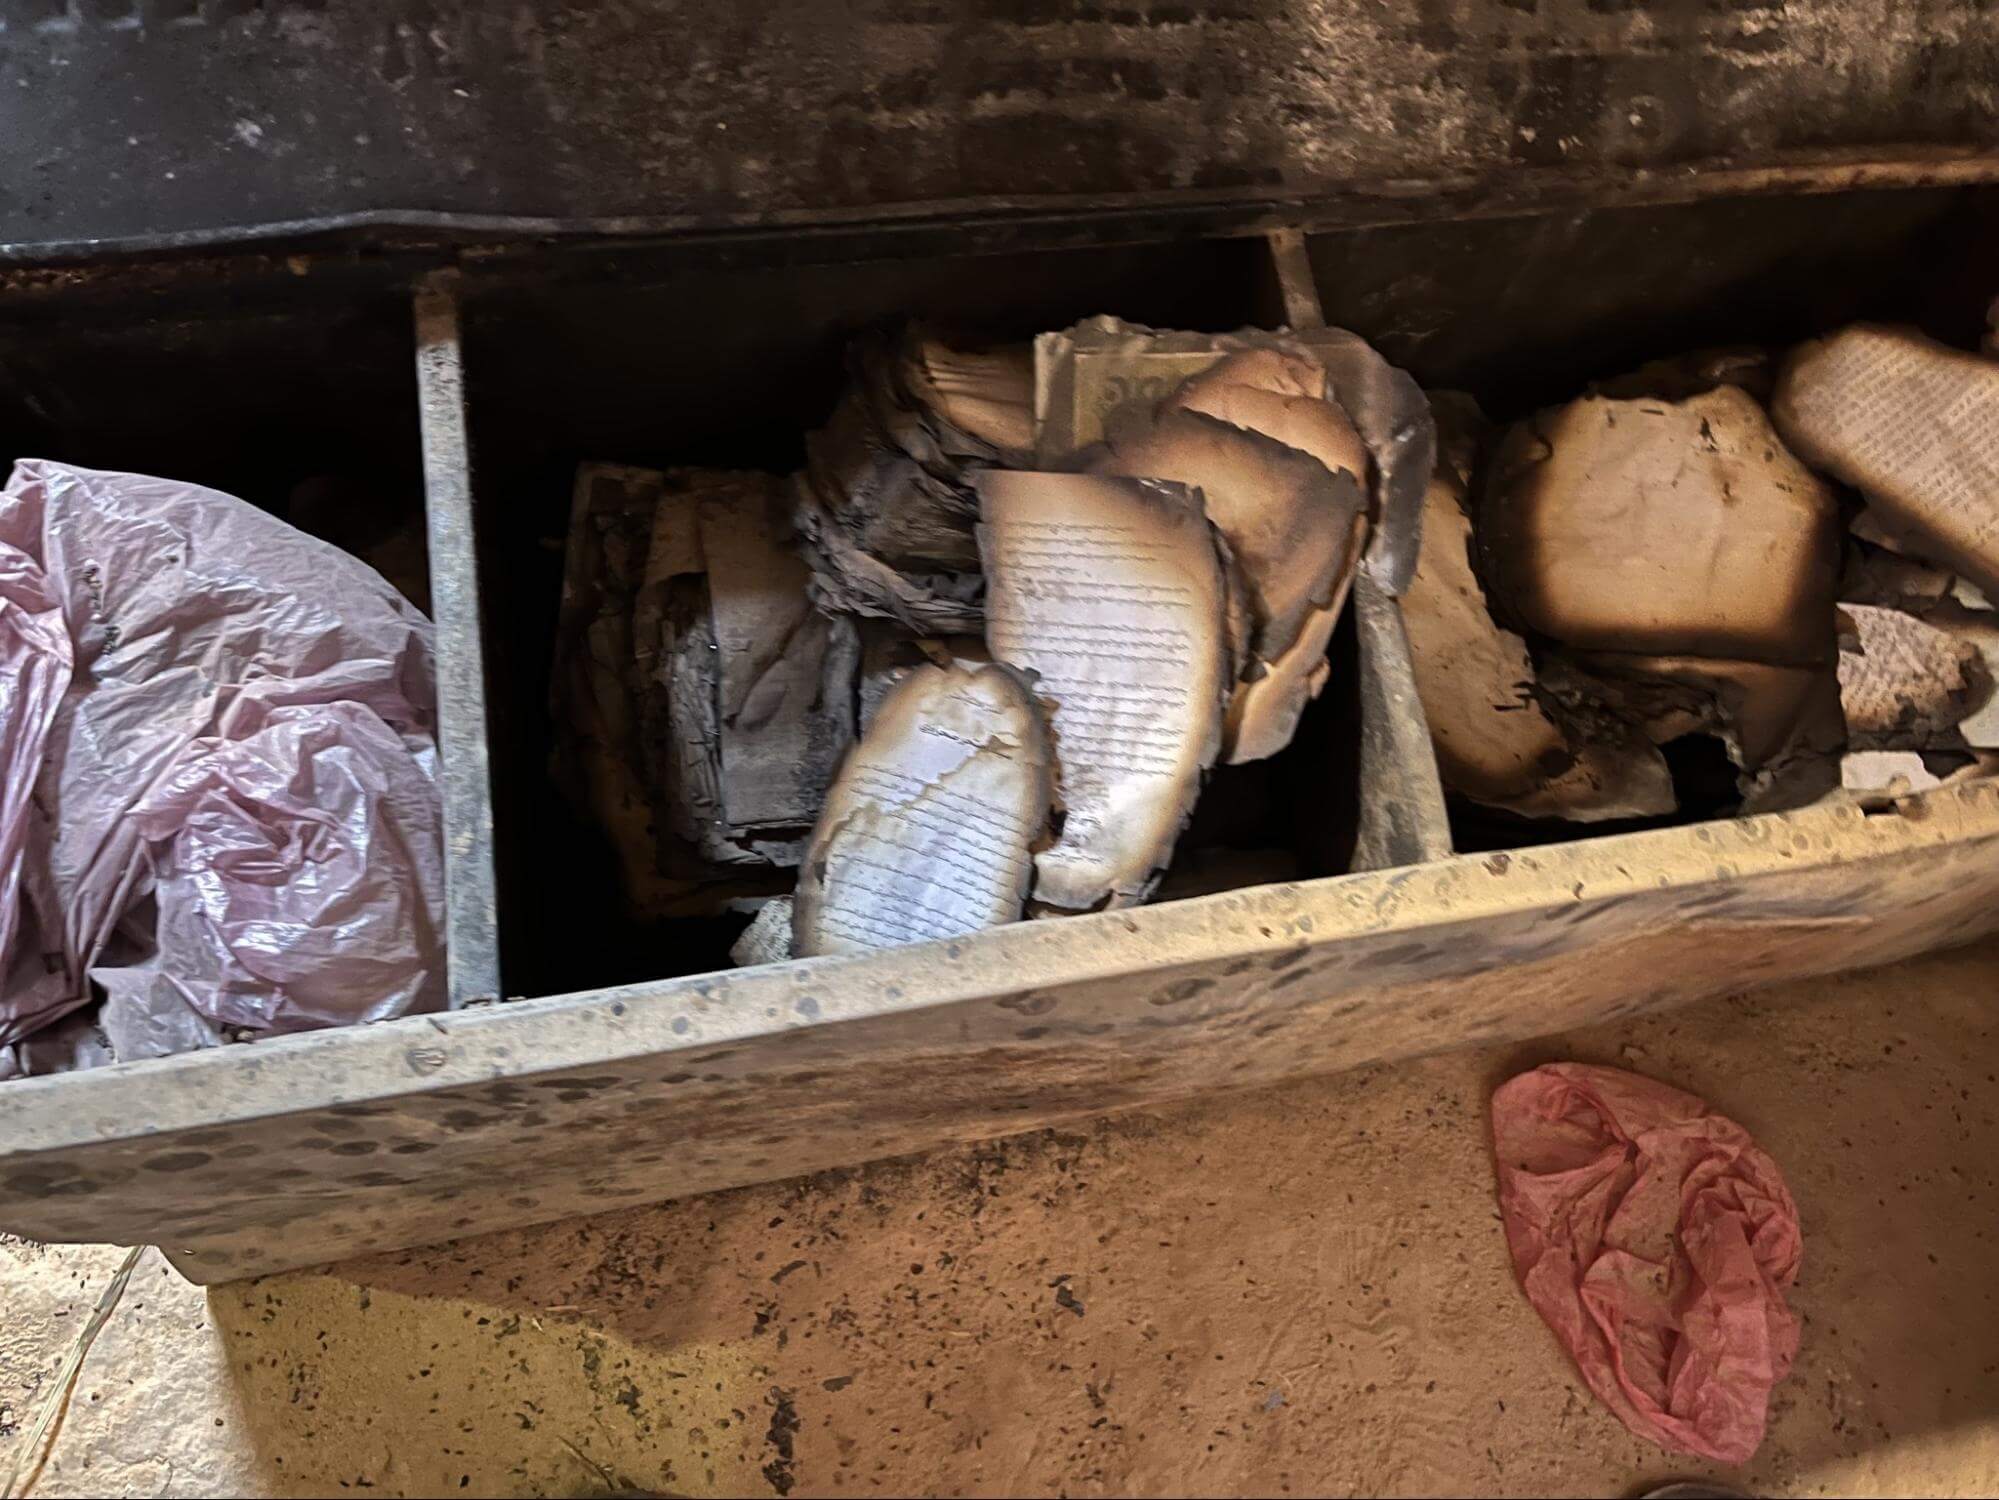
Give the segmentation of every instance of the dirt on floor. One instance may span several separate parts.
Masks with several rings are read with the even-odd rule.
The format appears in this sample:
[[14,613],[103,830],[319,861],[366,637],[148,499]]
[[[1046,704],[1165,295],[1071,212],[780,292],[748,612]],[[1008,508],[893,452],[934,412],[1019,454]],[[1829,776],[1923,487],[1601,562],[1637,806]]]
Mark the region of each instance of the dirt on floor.
[[[1992,1271],[1999,1199],[1999,943],[1865,974],[1799,984],[1529,1044],[1456,1054],[1151,1114],[200,1292],[150,1255],[90,1360],[37,1494],[594,1494],[632,1488],[674,1494],[1631,1494],[1668,1479],[1723,1473],[1634,1439],[1595,1401],[1514,1285],[1497,1220],[1485,1110],[1491,1088],[1518,1069],[1562,1057],[1623,1066],[1696,1092],[1752,1130],[1785,1169],[1804,1218],[1803,1346],[1755,1461],[1725,1477],[1759,1494],[1975,1494],[1999,1489],[1999,1280]],[[117,1251],[0,1243],[0,1458],[2,1470]]]

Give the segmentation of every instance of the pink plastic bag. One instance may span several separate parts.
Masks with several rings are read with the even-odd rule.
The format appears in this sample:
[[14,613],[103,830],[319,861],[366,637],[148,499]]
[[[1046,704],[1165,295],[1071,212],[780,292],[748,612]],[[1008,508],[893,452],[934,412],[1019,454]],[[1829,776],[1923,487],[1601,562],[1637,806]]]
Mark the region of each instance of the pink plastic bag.
[[1684,1092],[1621,1070],[1557,1063],[1519,1075],[1494,1092],[1492,1111],[1501,1211],[1512,1260],[1528,1298],[1573,1357],[1592,1389],[1631,1430],[1671,1450],[1734,1464],[1748,1460],[1762,1440],[1771,1388],[1789,1371],[1798,1347],[1798,1325],[1783,1296],[1798,1274],[1802,1246],[1796,1207],[1776,1165],[1742,1128]]
[[[33,790],[48,735],[72,675],[72,655],[60,608],[42,570],[29,554],[0,542],[0,985],[5,985],[23,916],[24,881],[35,817]],[[40,954],[29,954],[16,1016],[0,1010],[0,1045],[70,1009],[62,990],[34,972]]]
[[[38,745],[7,732],[0,854],[18,847],[21,897],[0,886],[0,1044],[106,992],[102,1022],[121,1058],[217,1041],[220,1026],[270,1033],[387,1017],[443,1003],[441,800],[436,786],[432,626],[366,564],[232,497],[191,484],[26,460],[0,494],[0,578],[16,555],[41,575],[74,667]],[[31,780],[34,805],[18,808],[13,792]],[[16,654],[0,644],[0,671],[11,672]]]

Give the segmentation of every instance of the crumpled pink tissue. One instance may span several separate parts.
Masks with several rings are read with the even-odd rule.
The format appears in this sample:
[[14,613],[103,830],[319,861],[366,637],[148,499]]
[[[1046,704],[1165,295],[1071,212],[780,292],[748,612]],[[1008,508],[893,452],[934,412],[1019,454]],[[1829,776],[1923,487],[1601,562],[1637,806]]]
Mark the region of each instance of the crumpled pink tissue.
[[1797,1278],[1802,1248],[1797,1208],[1774,1160],[1739,1126],[1685,1092],[1622,1070],[1555,1063],[1517,1076],[1495,1091],[1491,1107],[1502,1217],[1513,1264],[1529,1300],[1573,1357],[1590,1388],[1630,1429],[1668,1449],[1731,1464],[1750,1459],[1763,1437],[1771,1389],[1790,1370],[1800,1333],[1784,1294]]

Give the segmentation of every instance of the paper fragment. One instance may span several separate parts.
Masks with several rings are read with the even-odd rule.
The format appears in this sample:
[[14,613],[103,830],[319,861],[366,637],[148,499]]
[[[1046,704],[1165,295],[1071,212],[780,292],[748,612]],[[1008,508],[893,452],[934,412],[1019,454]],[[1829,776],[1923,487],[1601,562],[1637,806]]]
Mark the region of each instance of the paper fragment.
[[1033,875],[1033,850],[1045,835],[1053,783],[1050,745],[1041,712],[1024,677],[1003,665],[971,670],[925,666],[913,671],[890,692],[868,735],[855,747],[828,796],[801,869],[793,910],[793,952],[798,956],[863,953],[887,947],[959,936],[1019,919]]
[[1107,476],[990,471],[977,478],[983,517],[979,534],[988,582],[987,644],[994,658],[1035,676],[1035,693],[1047,710],[1058,763],[1058,798],[1064,814],[1059,839],[1036,857],[1035,898],[1046,905],[1074,911],[1142,902],[1164,866],[1220,746],[1223,708],[1233,674],[1225,638],[1225,581],[1216,539],[1197,497],[1178,484]]
[[1905,612],[1868,605],[1842,605],[1838,679],[1850,740],[1854,748],[1916,750],[1963,744],[1955,732],[1960,722],[1990,697],[1991,685],[1977,649]]
[[1920,792],[1999,776],[1999,752],[1977,751],[1957,755],[1910,751],[1858,750],[1846,754],[1841,761],[1841,793],[1849,800],[1865,808],[1885,808]]
[[792,957],[794,906],[793,897],[774,897],[760,907],[730,949],[730,959],[737,967],[749,967],[784,961]]
[[1978,661],[1962,668],[1972,695],[1972,705],[1955,726],[1954,736],[1971,748],[1999,749],[1999,683],[1999,612],[1993,612],[1981,591],[1946,568],[1858,543],[1851,550],[1842,590],[1843,604],[1877,606],[1911,615],[1925,627],[1944,633],[1962,649],[1974,653]]
[[1841,760],[1842,789],[1862,805],[1881,805],[1942,786],[1943,779],[1929,770],[1921,754],[1914,751],[1863,750],[1848,753]]
[[1759,405],[1742,390],[1725,385],[1678,403],[1586,397],[1516,425],[1495,456],[1477,524],[1484,580],[1509,623],[1582,649],[1810,664],[1826,660],[1838,565],[1838,510],[1832,492],[1785,449]]
[[1831,336],[1801,345],[1786,363],[1771,410],[1779,428],[1802,458],[1866,493],[1871,511],[1885,529],[1919,539],[1921,554],[1962,571],[1990,597],[1999,595],[1999,363],[1937,343],[1911,330],[1858,323]]
[[1470,800],[1528,817],[1561,817],[1582,821],[1661,815],[1676,808],[1670,773],[1656,748],[1599,705],[1589,713],[1567,713],[1561,695],[1542,689],[1524,639],[1494,623],[1473,565],[1468,490],[1482,417],[1468,396],[1441,392],[1432,398],[1439,420],[1439,456],[1422,519],[1419,559],[1402,602],[1416,684],[1446,788]]

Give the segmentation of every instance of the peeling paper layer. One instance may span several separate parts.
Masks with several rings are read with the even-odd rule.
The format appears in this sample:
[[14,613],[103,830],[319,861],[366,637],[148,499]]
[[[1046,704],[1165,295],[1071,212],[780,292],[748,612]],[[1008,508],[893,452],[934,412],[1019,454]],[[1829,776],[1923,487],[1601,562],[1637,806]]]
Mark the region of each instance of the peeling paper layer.
[[869,732],[847,760],[827,799],[802,868],[792,910],[792,952],[798,957],[862,952],[964,935],[1020,918],[1033,874],[1032,851],[1044,836],[1052,792],[1051,752],[1041,713],[1024,678],[998,664],[972,670],[926,666],[914,670],[889,693]]
[[1226,637],[1226,585],[1216,537],[1196,497],[1177,484],[1104,476],[991,471],[978,477],[983,509],[980,538],[988,581],[987,643],[993,657],[1033,676],[1035,693],[1047,710],[1059,768],[1058,798],[1065,815],[1058,841],[1036,857],[1035,898],[1068,911],[1138,904],[1154,886],[1220,748],[1223,712],[1233,674]]

